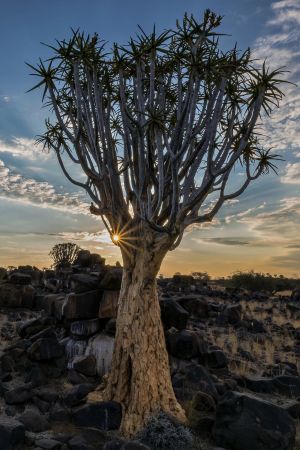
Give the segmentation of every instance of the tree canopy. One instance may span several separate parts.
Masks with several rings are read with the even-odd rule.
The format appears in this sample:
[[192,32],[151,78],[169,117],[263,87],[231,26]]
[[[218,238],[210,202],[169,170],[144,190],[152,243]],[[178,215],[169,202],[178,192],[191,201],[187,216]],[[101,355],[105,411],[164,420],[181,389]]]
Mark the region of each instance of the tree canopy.
[[[90,37],[79,30],[73,31],[70,39],[58,41],[50,48],[53,56],[46,62],[41,61],[35,66],[30,66],[40,80],[32,89],[43,87],[43,101],[55,114],[46,121],[46,132],[38,138],[45,148],[54,149],[64,174],[75,185],[85,189],[92,199],[91,212],[101,215],[111,235],[118,229],[127,227],[133,218],[145,221],[155,230],[169,233],[174,237],[172,249],[179,244],[185,228],[191,224],[211,221],[224,202],[242,194],[249,184],[263,174],[276,169],[275,162],[280,158],[260,144],[259,120],[262,114],[270,115],[273,107],[277,107],[282,97],[280,87],[282,70],[269,70],[264,62],[260,68],[254,63],[250,50],[240,52],[236,47],[227,51],[221,50],[219,46],[221,17],[207,9],[201,21],[186,14],[174,29],[158,33],[155,28],[149,35],[142,29],[124,46],[116,44],[111,48],[96,34]],[[86,182],[75,178],[69,170],[68,160],[82,168],[86,176]],[[237,167],[245,172],[241,184],[232,190],[231,181]]]

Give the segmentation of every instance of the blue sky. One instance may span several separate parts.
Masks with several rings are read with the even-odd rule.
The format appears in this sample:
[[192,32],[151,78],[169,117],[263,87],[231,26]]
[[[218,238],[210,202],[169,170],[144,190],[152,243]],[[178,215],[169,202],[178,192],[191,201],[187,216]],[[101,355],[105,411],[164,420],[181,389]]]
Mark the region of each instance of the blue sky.
[[[71,26],[92,33],[96,31],[106,41],[124,43],[137,29],[137,23],[149,31],[154,24],[161,29],[172,27],[185,11],[199,16],[208,7],[224,16],[222,31],[231,35],[223,38],[223,47],[230,47],[237,42],[240,49],[251,47],[258,58],[268,58],[274,67],[286,65],[289,70],[288,79],[300,83],[300,0],[217,0],[204,1],[184,0],[140,2],[135,0],[115,1],[90,0],[86,2],[71,0],[44,2],[36,0],[11,0],[1,5],[0,29],[0,240],[0,265],[35,264],[41,267],[51,264],[47,253],[55,243],[70,240],[105,256],[108,262],[113,262],[120,258],[117,248],[110,243],[100,221],[90,216],[87,207],[90,201],[83,192],[78,191],[64,178],[53,155],[44,154],[34,143],[35,136],[43,131],[43,122],[48,112],[42,107],[40,92],[26,93],[35,81],[24,61],[35,63],[39,57],[45,58],[50,52],[41,42],[49,43],[69,36]],[[272,120],[265,123],[266,143],[286,158],[279,166],[279,176],[264,177],[250,187],[238,201],[225,206],[211,226],[188,230],[180,248],[168,255],[161,271],[167,274],[177,271],[184,273],[204,269],[214,275],[226,275],[236,270],[253,269],[300,276],[300,136],[299,132],[300,92],[297,86],[285,85],[286,96],[280,109],[274,113]]]

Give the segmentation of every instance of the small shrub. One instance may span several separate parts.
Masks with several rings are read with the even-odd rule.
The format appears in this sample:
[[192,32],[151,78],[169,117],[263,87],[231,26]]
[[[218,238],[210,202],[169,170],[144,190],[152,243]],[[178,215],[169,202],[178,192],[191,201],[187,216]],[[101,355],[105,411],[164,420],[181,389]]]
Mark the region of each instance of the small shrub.
[[149,446],[154,450],[188,450],[193,448],[193,435],[188,429],[169,416],[162,412],[155,416],[150,418],[145,427],[138,435],[137,438],[143,443]]

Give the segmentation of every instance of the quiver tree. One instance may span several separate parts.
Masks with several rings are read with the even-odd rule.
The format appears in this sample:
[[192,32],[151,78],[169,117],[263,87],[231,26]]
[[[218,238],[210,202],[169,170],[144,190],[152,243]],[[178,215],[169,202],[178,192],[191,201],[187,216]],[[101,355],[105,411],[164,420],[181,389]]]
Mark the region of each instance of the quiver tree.
[[56,244],[51,250],[49,254],[53,260],[53,265],[56,270],[59,270],[70,266],[75,260],[80,250],[80,247],[73,243],[63,243],[61,244]]
[[[184,413],[173,393],[156,289],[156,277],[166,253],[179,245],[185,229],[190,225],[210,222],[225,202],[241,195],[250,183],[271,169],[275,170],[274,161],[279,158],[260,146],[256,126],[263,112],[269,115],[273,106],[277,106],[282,94],[278,87],[280,70],[269,71],[264,63],[260,70],[253,66],[250,50],[241,53],[235,48],[225,52],[220,50],[218,43],[220,34],[216,32],[222,18],[207,10],[201,23],[185,14],[182,23],[177,22],[176,29],[157,34],[155,30],[148,36],[143,30],[125,46],[114,45],[112,50],[106,50],[106,44],[95,34],[92,38],[76,30],[69,40],[57,41],[57,45],[50,47],[53,55],[47,63],[40,61],[33,70],[41,78],[36,87],[43,86],[43,98],[53,110],[52,120],[46,120],[46,132],[39,139],[48,149],[54,149],[63,172],[70,182],[86,191],[92,200],[91,213],[100,215],[115,244],[120,247],[124,267],[118,314],[114,356],[104,396],[122,403],[123,409],[122,431],[130,435],[142,426],[149,414],[162,410],[184,420]],[[86,183],[74,177],[70,171],[71,163],[80,167],[86,176]],[[239,187],[231,183],[236,169],[244,174]]]

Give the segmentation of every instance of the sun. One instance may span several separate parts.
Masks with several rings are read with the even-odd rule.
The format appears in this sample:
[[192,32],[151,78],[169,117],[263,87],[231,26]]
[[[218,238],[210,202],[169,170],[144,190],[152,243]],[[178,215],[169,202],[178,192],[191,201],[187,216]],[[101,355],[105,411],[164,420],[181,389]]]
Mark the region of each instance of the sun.
[[120,235],[118,234],[113,234],[112,238],[115,243],[118,243],[120,240]]

